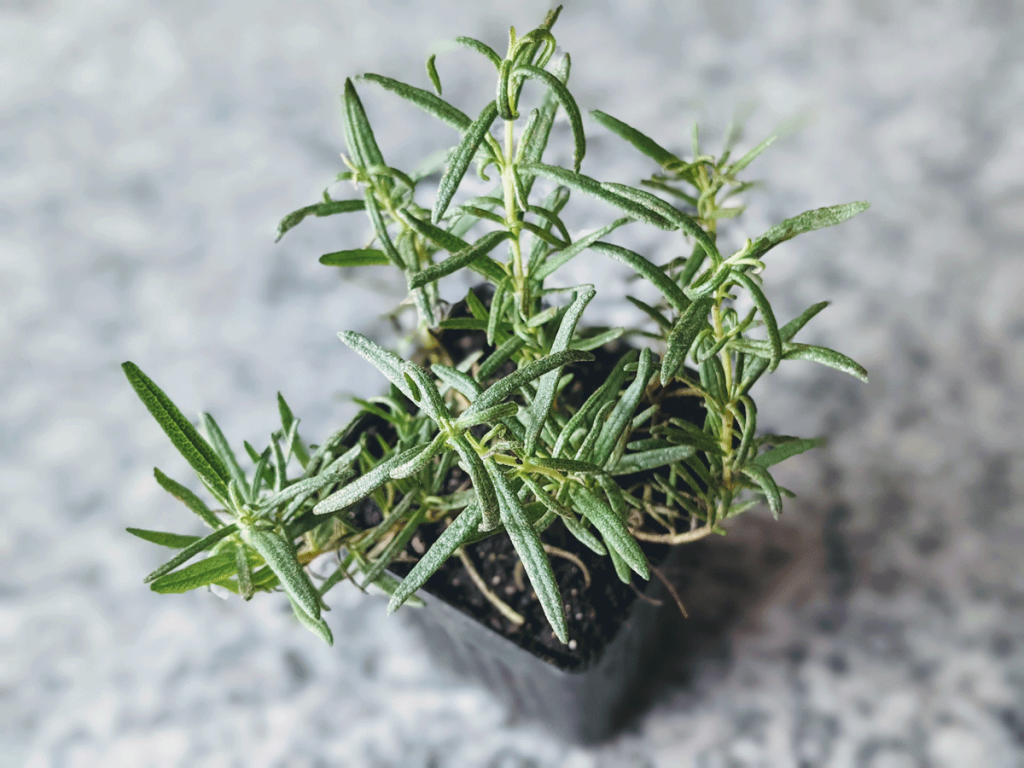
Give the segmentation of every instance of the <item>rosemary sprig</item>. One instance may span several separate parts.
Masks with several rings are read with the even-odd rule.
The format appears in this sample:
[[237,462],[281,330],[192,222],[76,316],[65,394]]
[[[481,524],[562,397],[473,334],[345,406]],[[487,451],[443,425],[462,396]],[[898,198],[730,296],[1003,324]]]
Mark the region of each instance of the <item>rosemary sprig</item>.
[[[651,573],[640,540],[683,544],[723,530],[722,523],[763,501],[777,517],[787,494],[772,478],[774,464],[814,447],[819,441],[757,434],[757,407],[749,392],[759,378],[789,360],[812,360],[865,379],[865,370],[837,351],[793,341],[823,303],[780,325],[759,277],[771,249],[803,232],[834,225],[868,208],[865,202],[822,208],[786,220],[731,254],[721,253],[718,231],[743,211],[734,198],[754,185],[740,176],[775,137],[770,137],[733,161],[730,136],[720,157],[702,152],[695,128],[689,156],[675,151],[620,119],[596,110],[589,117],[653,161],[656,170],[636,186],[601,181],[600,168],[581,173],[587,145],[584,118],[569,88],[570,57],[558,54],[553,30],[560,8],[522,37],[512,29],[504,56],[482,41],[464,37],[456,42],[494,64],[495,78],[470,116],[444,99],[435,55],[426,62],[431,91],[376,73],[361,77],[447,125],[460,134],[441,168],[432,160],[410,173],[388,165],[352,79],[346,81],[342,101],[347,167],[337,178],[355,188],[347,199],[324,198],[283,218],[278,239],[308,218],[364,211],[371,241],[322,255],[322,264],[346,269],[388,267],[402,271],[418,314],[417,333],[422,350],[416,362],[403,359],[356,332],[341,332],[342,341],[382,373],[391,388],[382,396],[360,401],[361,415],[317,447],[305,444],[292,411],[279,396],[281,424],[262,453],[245,444],[252,466],[247,473],[212,416],[202,415],[203,435],[137,366],[125,362],[125,373],[142,400],[219,506],[213,511],[195,494],[156,470],[157,481],[214,530],[204,538],[129,528],[134,535],[179,552],[146,579],[156,591],[173,593],[216,583],[248,599],[259,591],[284,590],[301,622],[330,643],[332,635],[322,615],[324,594],[345,578],[389,593],[391,610],[401,606],[452,555],[470,563],[464,546],[487,536],[508,535],[555,634],[566,643],[571,632],[549,557],[568,554],[543,542],[545,528],[558,518],[585,547],[611,558],[622,580]],[[623,261],[661,296],[652,304],[628,297],[657,326],[654,334],[634,329],[587,329],[584,315],[596,292],[591,285],[552,289],[547,281],[571,259],[597,256]],[[589,351],[624,334],[647,345],[624,351],[613,371],[580,403],[568,396],[568,384],[593,358]],[[609,238],[628,234],[636,226],[651,226],[689,243],[689,254],[661,264]],[[490,287],[466,296],[469,317],[448,317],[438,281],[470,268]],[[401,583],[385,571],[425,523],[450,522]],[[596,199],[609,213],[607,224],[574,239],[561,214],[580,196]],[[440,331],[485,331],[488,347],[461,361],[451,359]],[[544,158],[557,115],[564,115],[571,128],[573,161],[567,168]],[[670,405],[677,397],[698,397],[707,417],[697,424],[677,419]],[[327,553],[337,553],[337,570],[316,589],[305,567]],[[463,192],[472,165],[483,180],[497,176],[492,193],[470,198]],[[457,465],[472,483],[452,491],[447,481]],[[540,96],[538,107],[525,114],[520,100],[526,91]],[[376,523],[354,511],[370,501],[380,509]],[[741,316],[736,305],[741,294],[750,298],[754,309]]]

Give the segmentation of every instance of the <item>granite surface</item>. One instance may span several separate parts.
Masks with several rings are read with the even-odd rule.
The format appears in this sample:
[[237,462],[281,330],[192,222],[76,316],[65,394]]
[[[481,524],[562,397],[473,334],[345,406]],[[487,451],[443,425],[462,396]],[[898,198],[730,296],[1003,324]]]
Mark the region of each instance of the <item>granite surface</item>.
[[[424,83],[423,62],[431,42],[467,33],[502,45],[508,22],[525,29],[543,17],[545,2],[158,2],[139,0],[7,0],[0,4],[0,712],[0,764],[14,766],[358,766],[531,768],[793,766],[919,767],[1024,766],[1024,11],[1021,0],[717,0],[568,2],[557,36],[574,57],[573,84],[582,108],[606,108],[682,151],[695,118],[714,142],[737,105],[755,104],[747,146],[779,123],[804,123],[754,166],[771,184],[752,196],[741,229],[747,235],[806,208],[867,197],[874,208],[840,229],[803,237],[774,253],[765,283],[783,317],[825,297],[834,303],[809,329],[808,339],[841,348],[871,369],[868,386],[805,362],[786,365],[760,392],[763,429],[830,436],[829,447],[791,462],[780,479],[799,494],[779,525],[754,512],[715,546],[716,571],[691,599],[704,618],[668,661],[650,711],[607,746],[569,747],[506,713],[486,694],[436,671],[405,624],[386,617],[381,600],[336,589],[329,620],[337,641],[332,650],[296,626],[279,594],[243,604],[204,592],[161,598],[139,583],[161,554],[122,532],[126,525],[194,532],[192,521],[151,480],[154,465],[181,479],[189,473],[124,382],[119,363],[133,359],[190,411],[210,410],[234,440],[256,440],[274,427],[276,390],[285,393],[315,440],[351,413],[348,393],[371,394],[381,382],[335,340],[341,328],[387,336],[373,309],[380,296],[401,297],[401,286],[382,269],[340,277],[315,263],[319,253],[357,245],[362,234],[335,220],[317,221],[272,244],[280,215],[312,200],[341,167],[338,98],[345,76],[369,70]],[[364,88],[387,157],[398,167],[454,138],[397,101]],[[447,94],[473,112],[492,89],[471,86],[488,68],[454,52],[438,59]],[[649,169],[593,124],[585,168],[628,181]],[[622,273],[590,260],[565,277],[614,285]],[[589,311],[617,319],[628,309],[607,299]]]

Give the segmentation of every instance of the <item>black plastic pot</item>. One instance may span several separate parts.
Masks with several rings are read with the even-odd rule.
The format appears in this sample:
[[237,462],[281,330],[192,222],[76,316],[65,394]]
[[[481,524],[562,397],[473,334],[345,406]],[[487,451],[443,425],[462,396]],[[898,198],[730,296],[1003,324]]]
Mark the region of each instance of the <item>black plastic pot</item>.
[[[435,660],[465,678],[479,681],[501,700],[515,719],[537,720],[554,733],[571,742],[586,744],[605,740],[628,722],[647,698],[643,695],[660,656],[665,612],[678,610],[662,584],[652,576],[641,598],[636,599],[611,640],[584,668],[571,669],[533,654],[435,595],[420,593],[427,607],[402,611],[422,633]],[[683,550],[676,548],[660,566],[665,571],[675,571]]]

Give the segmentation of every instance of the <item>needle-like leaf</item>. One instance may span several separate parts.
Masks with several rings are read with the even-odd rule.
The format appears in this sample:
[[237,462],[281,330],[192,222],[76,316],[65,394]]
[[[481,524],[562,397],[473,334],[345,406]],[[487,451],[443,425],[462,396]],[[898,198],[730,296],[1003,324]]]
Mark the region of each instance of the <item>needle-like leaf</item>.
[[690,445],[679,445],[670,447],[658,448],[624,455],[617,463],[612,471],[613,475],[625,475],[657,468],[678,462],[695,454],[696,449]]
[[652,352],[646,348],[641,351],[635,379],[615,405],[607,421],[605,422],[593,451],[593,463],[603,467],[611,456],[616,444],[627,429],[649,381],[653,373]]
[[223,522],[216,517],[203,501],[190,490],[167,476],[158,469],[154,467],[154,476],[159,485],[170,494],[184,503],[187,507],[201,518],[212,528],[216,529],[223,526]]
[[507,231],[499,231],[489,233],[483,236],[476,242],[439,263],[432,266],[415,275],[409,282],[410,288],[417,288],[440,279],[469,265],[492,251],[499,243],[512,237],[511,233]]
[[776,369],[782,356],[782,339],[774,313],[769,302],[758,284],[750,276],[743,272],[735,271],[732,278],[742,284],[750,294],[764,322],[772,352],[768,370],[772,372]]
[[749,463],[766,468],[792,457],[824,444],[824,440],[818,439],[798,439],[789,441],[775,447],[756,457]]
[[388,613],[395,611],[411,597],[455,552],[463,543],[477,532],[482,518],[479,502],[475,501],[461,513],[447,527],[416,564],[392,594],[388,607]]
[[652,283],[678,312],[683,313],[689,307],[690,301],[676,283],[666,275],[664,271],[639,254],[623,247],[603,242],[595,242],[589,247],[594,251],[627,264],[635,271]]
[[175,549],[182,549],[191,545],[200,540],[201,537],[176,534],[129,527],[125,530],[137,537],[155,544]]
[[289,214],[282,219],[278,227],[278,234],[275,242],[280,241],[284,234],[296,226],[308,216],[312,215],[322,217],[341,213],[359,211],[364,209],[364,202],[360,200],[343,200],[341,201],[326,201],[301,208]]
[[349,267],[383,265],[388,265],[393,262],[383,251],[375,249],[351,249],[324,254],[319,259],[320,263],[328,266]]
[[496,104],[492,101],[484,108],[476,119],[466,130],[461,141],[452,154],[447,168],[440,182],[431,218],[433,224],[438,224],[446,211],[472,160],[498,114]]
[[[391,78],[371,73],[367,73],[361,78],[377,84],[392,92],[461,132],[465,131],[472,123],[471,118],[453,105],[430,92],[401,82]],[[435,79],[434,84],[436,90],[440,93],[440,83]],[[428,61],[428,73],[430,70],[430,64],[433,60],[433,55]],[[435,77],[437,70],[433,70]]]
[[707,317],[714,303],[712,297],[702,297],[693,302],[680,316],[667,337],[666,353],[663,359],[660,376],[663,385],[667,385],[682,367],[689,352],[700,331],[707,325]]
[[749,477],[758,485],[768,501],[773,516],[777,519],[782,511],[782,500],[780,490],[768,470],[762,466],[753,463],[749,463],[741,468],[741,472]]
[[372,364],[393,384],[404,394],[411,399],[415,399],[401,371],[405,361],[381,347],[363,335],[352,331],[341,331],[338,335],[343,342],[358,354]]
[[632,570],[645,579],[649,579],[649,569],[646,558],[635,539],[629,531],[622,519],[603,501],[585,486],[573,485],[570,493],[582,513],[591,521],[601,534],[606,544],[617,552]]
[[555,97],[564,109],[569,119],[574,139],[573,171],[578,172],[586,150],[586,143],[581,115],[575,100],[561,80],[550,72],[531,65],[520,65],[515,68],[512,74],[513,78],[535,79],[543,83]]
[[220,540],[238,531],[237,525],[232,524],[221,528],[188,546],[166,563],[152,572],[144,579],[144,583],[150,583],[179,567],[196,555],[211,548]]
[[418,446],[399,453],[380,463],[364,474],[338,491],[319,502],[313,509],[313,513],[317,515],[328,514],[345,508],[364,498],[383,485],[390,479],[390,470],[410,460],[422,450],[422,446]]
[[549,371],[560,368],[568,364],[586,361],[591,361],[595,358],[590,353],[574,350],[564,350],[527,364],[519,369],[495,382],[474,401],[465,413],[477,413],[497,404],[526,384],[540,377]]
[[604,188],[601,183],[590,177],[562,168],[536,162],[534,163],[524,163],[519,166],[519,172],[543,177],[565,186],[573,190],[579,191],[619,208],[632,218],[651,224],[663,230],[674,230],[677,226],[649,208]]
[[530,523],[517,495],[509,486],[507,479],[494,464],[488,464],[488,470],[497,493],[502,522],[523,565],[527,576],[536,593],[544,613],[555,634],[562,643],[568,643],[568,631],[559,590],[551,565],[538,534]]
[[227,484],[231,477],[223,462],[216,452],[160,388],[132,362],[125,362],[122,367],[130,383],[140,399],[174,445],[211,491],[226,505],[228,497]]
[[773,227],[753,242],[749,254],[751,258],[759,259],[777,245],[802,233],[836,225],[870,208],[869,203],[861,201],[811,210],[789,219]]
[[674,164],[682,164],[681,160],[645,134],[612,116],[599,110],[592,110],[589,115],[601,125],[632,144],[638,150],[657,162],[660,166],[664,167]]
[[[529,408],[529,416],[526,434],[526,454],[534,455],[539,435],[554,401],[556,388],[561,374],[561,369],[555,369],[541,376],[538,386],[537,392]],[[578,322],[586,306],[597,293],[592,285],[585,285],[578,288],[573,301],[565,312],[549,353],[556,353],[566,350],[573,337]]]

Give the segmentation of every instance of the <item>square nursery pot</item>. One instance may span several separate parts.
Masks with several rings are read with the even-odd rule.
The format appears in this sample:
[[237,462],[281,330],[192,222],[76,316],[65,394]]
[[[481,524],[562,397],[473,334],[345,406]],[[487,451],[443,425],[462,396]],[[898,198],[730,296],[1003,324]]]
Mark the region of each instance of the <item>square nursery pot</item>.
[[[673,614],[680,613],[670,592],[653,572],[648,583],[636,578],[628,586],[618,579],[610,558],[594,555],[557,522],[547,530],[546,541],[570,556],[551,558],[566,606],[571,646],[562,646],[554,637],[535,597],[515,569],[518,559],[507,536],[495,536],[464,547],[485,583],[528,620],[521,626],[512,625],[487,602],[457,558],[450,559],[426,583],[419,593],[427,605],[423,608],[404,607],[400,612],[422,633],[435,660],[461,676],[479,681],[504,702],[513,718],[541,721],[547,728],[572,743],[596,743],[611,736],[643,708]],[[701,546],[673,547],[641,544],[651,565],[670,581],[678,582],[680,573],[694,573]],[[590,381],[581,382],[580,403],[610,371],[624,348],[611,346],[594,350],[596,360],[576,372]],[[410,558],[393,562],[388,570],[401,579],[443,529],[433,524],[417,532],[406,551]],[[484,333],[462,331],[445,337],[446,346],[457,356],[482,347]],[[692,397],[670,400],[672,414],[701,425],[705,414]],[[373,503],[356,514],[364,525],[379,520],[380,510]],[[365,428],[387,430],[370,416]],[[456,304],[452,316],[463,314],[463,308]]]
[[[427,606],[420,608],[404,608],[400,612],[425,637],[432,657],[440,664],[464,678],[480,682],[502,701],[514,719],[535,720],[570,743],[591,744],[607,739],[632,720],[649,700],[648,691],[664,648],[666,631],[678,609],[664,585],[652,575],[651,580],[641,584],[602,648],[589,649],[591,657],[582,662],[572,654],[560,654],[548,647],[524,647],[470,614],[465,606],[458,607],[432,593],[430,582],[420,593]],[[667,553],[660,547],[658,568],[664,573],[674,574],[691,569],[699,547],[677,547]]]

